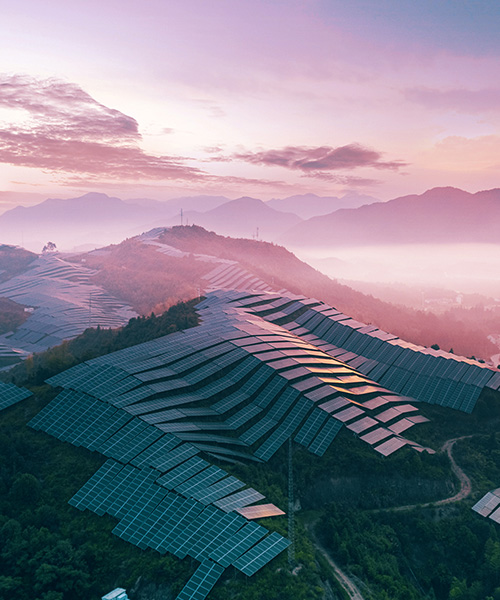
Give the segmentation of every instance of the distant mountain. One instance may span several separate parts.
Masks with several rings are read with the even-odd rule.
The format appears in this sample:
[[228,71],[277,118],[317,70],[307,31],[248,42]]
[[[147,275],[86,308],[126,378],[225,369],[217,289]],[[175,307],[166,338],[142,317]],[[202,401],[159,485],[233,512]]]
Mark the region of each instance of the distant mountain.
[[13,208],[20,205],[25,206],[33,205],[43,201],[45,198],[42,194],[36,193],[32,193],[5,191],[0,191],[0,213],[2,213]]
[[500,243],[500,189],[494,189],[473,194],[451,187],[430,189],[421,195],[409,195],[389,201],[362,206],[356,209],[341,209],[325,216],[315,217],[296,225],[279,238],[280,243],[294,247],[328,247],[418,243]]
[[233,237],[239,237],[250,238],[257,237],[268,241],[273,240],[279,235],[288,229],[301,222],[300,218],[294,214],[276,210],[261,200],[249,197],[243,197],[228,202],[204,213],[187,213],[189,223],[198,225],[222,235],[229,235]]
[[226,203],[231,200],[224,196],[197,195],[199,196],[189,196],[173,198],[168,200],[162,201],[145,198],[137,198],[125,200],[126,203],[155,209],[166,215],[173,216],[180,214],[180,211],[186,212],[190,211],[205,212],[213,209],[222,204]]
[[171,226],[181,224],[181,209],[183,213],[183,223],[196,223],[225,235],[250,238],[255,235],[270,240],[299,222],[300,218],[295,215],[276,211],[260,200],[253,198],[230,200],[223,196],[211,196],[205,195],[176,198],[164,202],[143,198],[125,201],[105,194],[92,192],[76,198],[66,199],[49,199],[30,207],[19,206],[0,215],[0,242],[21,245],[38,253],[47,241],[53,241],[59,249],[69,250],[86,245],[97,246],[120,242],[123,238],[134,236],[157,226]]
[[214,209],[230,201],[228,197],[220,196],[200,195],[198,196],[190,196],[175,198],[169,200],[165,202],[166,207],[175,214],[180,213],[181,208],[184,212],[189,211],[195,211],[203,213]]
[[373,197],[351,192],[341,197],[332,196],[322,197],[312,193],[292,196],[286,198],[274,199],[267,202],[267,205],[274,209],[286,212],[290,212],[296,214],[302,219],[308,219],[317,216],[328,214],[342,208],[355,208],[370,203],[379,202],[379,200]]
[[31,249],[50,240],[60,248],[69,248],[86,243],[103,244],[121,240],[132,228],[136,234],[143,231],[145,224],[160,216],[161,212],[155,209],[128,204],[118,198],[99,193],[89,193],[80,197],[69,199],[48,199],[36,205],[28,207],[19,206],[0,215],[0,239],[6,243],[20,244]]

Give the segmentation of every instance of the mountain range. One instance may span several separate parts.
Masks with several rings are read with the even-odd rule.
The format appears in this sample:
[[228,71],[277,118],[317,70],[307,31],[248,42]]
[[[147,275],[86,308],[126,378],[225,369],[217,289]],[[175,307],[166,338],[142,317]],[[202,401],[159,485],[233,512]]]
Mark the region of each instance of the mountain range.
[[70,200],[49,199],[30,207],[19,206],[0,215],[0,242],[17,244],[38,252],[48,240],[54,241],[59,249],[69,250],[83,244],[97,246],[114,243],[156,227],[166,227],[182,224],[195,224],[223,235],[236,237],[257,238],[280,243],[293,248],[324,248],[419,243],[498,243],[500,227],[500,188],[472,194],[452,187],[431,189],[420,195],[410,195],[379,203],[375,198],[351,193],[339,198],[333,196],[323,197],[307,194],[264,202],[256,198],[244,197],[232,200],[225,197],[207,195],[177,198],[164,202],[144,198],[126,201],[100,193],[90,193]]
[[408,195],[385,202],[379,202],[352,209],[340,209],[328,215],[313,218],[296,225],[279,238],[278,242],[295,247],[321,247],[360,246],[421,243],[498,243],[500,239],[500,189],[493,189],[472,194],[454,187],[432,188],[421,195]]

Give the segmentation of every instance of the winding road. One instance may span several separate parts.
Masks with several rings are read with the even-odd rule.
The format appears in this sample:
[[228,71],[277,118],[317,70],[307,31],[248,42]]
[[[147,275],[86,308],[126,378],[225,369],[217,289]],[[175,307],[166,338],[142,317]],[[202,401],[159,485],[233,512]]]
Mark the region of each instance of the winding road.
[[473,434],[447,440],[441,448],[441,452],[446,452],[450,460],[452,470],[459,480],[460,484],[460,488],[458,492],[453,495],[438,501],[417,504],[407,505],[383,509],[377,509],[377,512],[386,511],[403,511],[432,506],[439,506],[461,501],[469,496],[472,490],[470,479],[457,464],[453,457],[452,452],[454,445],[458,441],[474,437]]
[[[458,492],[453,495],[438,501],[394,507],[386,509],[378,509],[372,512],[390,511],[403,511],[432,506],[439,506],[461,501],[466,498],[471,494],[472,488],[470,479],[458,465],[453,457],[452,452],[454,445],[458,441],[474,437],[473,434],[447,440],[441,448],[441,452],[446,452],[450,460],[452,470],[459,480],[460,484],[460,488]],[[332,558],[328,551],[321,543],[314,532],[314,528],[315,522],[309,528],[316,547],[331,566],[339,583],[352,600],[365,600],[359,589],[353,581],[337,564]]]

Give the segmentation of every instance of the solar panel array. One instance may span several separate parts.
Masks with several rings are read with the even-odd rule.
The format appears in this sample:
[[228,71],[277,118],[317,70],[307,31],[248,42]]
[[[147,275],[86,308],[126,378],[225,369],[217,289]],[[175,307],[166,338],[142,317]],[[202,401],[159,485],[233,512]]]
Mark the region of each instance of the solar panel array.
[[500,524],[500,488],[499,488],[487,493],[471,508],[481,516],[489,518]]
[[31,396],[32,394],[30,391],[24,388],[20,388],[13,384],[5,383],[0,381],[0,411],[15,404]]
[[[265,497],[219,467],[211,464],[206,458],[230,462],[270,460],[290,438],[321,457],[344,426],[385,457],[406,445],[422,452],[425,448],[403,437],[401,433],[426,420],[409,401],[417,381],[429,379],[436,383],[435,395],[443,391],[443,381],[459,396],[439,403],[471,410],[474,394],[483,384],[495,385],[496,372],[468,362],[420,351],[371,326],[366,326],[313,299],[280,293],[230,290],[212,292],[198,306],[202,325],[85,362],[48,380],[50,384],[64,388],[54,401],[32,420],[31,425],[64,440],[101,452],[111,460],[71,499],[74,506],[111,514],[120,520],[114,532],[134,544],[199,560],[202,564],[178,598],[204,598],[229,564],[250,576],[285,548],[289,542],[277,534],[269,533],[251,519],[283,513],[278,507],[260,503]],[[229,261],[221,261],[211,272],[210,281],[216,286],[250,287],[256,283]],[[466,366],[459,379],[453,368],[438,371],[435,362]],[[425,378],[417,371],[427,365]],[[414,396],[420,400],[426,388]],[[380,349],[375,356],[372,345]]]
[[500,374],[498,370],[476,361],[445,352],[408,343],[371,325],[360,323],[321,302],[312,305],[294,297],[289,297],[290,307],[283,309],[283,296],[278,301],[271,296],[255,295],[253,307],[246,294],[237,304],[273,323],[278,323],[298,335],[395,393],[421,401],[436,404],[471,413],[484,386],[500,391]]
[[[76,507],[111,514],[120,520],[114,533],[139,546],[191,556],[203,563],[183,593],[201,594],[209,588],[200,581],[215,582],[220,569],[206,567],[208,560],[223,568],[233,565],[249,576],[285,548],[289,542],[277,534],[270,534],[251,519],[283,514],[278,507],[261,503],[265,497],[205,458],[229,461],[269,461],[290,437],[321,457],[345,425],[385,456],[410,443],[399,434],[414,422],[401,422],[418,411],[406,399],[391,393],[311,343],[249,311],[249,307],[233,306],[242,294],[233,291],[210,294],[199,306],[202,325],[91,360],[50,378],[48,382],[63,389],[55,399],[29,423],[33,427],[47,432],[62,440],[100,452],[110,460],[71,500]],[[301,304],[299,299],[286,300],[275,294],[273,298],[283,314]],[[206,549],[198,538],[205,531]],[[171,540],[182,540],[194,528],[191,536],[180,544]],[[219,538],[219,526],[228,538]]]
[[34,308],[27,320],[12,334],[0,336],[0,345],[4,346],[4,356],[15,351],[23,358],[30,353],[43,351],[66,340],[77,336],[87,328],[99,326],[108,328],[121,326],[137,315],[131,308],[98,286],[92,283],[90,278],[96,272],[81,265],[70,263],[55,255],[44,255],[36,259],[25,272],[0,284],[0,296],[7,297],[23,305]]

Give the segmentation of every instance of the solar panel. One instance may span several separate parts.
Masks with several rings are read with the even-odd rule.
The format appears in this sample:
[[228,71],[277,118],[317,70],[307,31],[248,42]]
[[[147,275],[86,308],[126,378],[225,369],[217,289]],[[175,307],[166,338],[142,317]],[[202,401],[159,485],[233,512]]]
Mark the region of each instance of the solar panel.
[[479,500],[471,509],[485,517],[489,516],[489,515],[500,503],[500,497],[492,492],[489,492]]
[[295,441],[305,446],[308,446],[328,416],[327,412],[316,407],[295,436]]
[[376,420],[370,417],[366,416],[347,425],[347,428],[355,433],[360,433],[378,424]]
[[215,466],[211,465],[206,469],[184,481],[175,487],[176,491],[184,495],[189,496],[196,491],[204,489],[216,482],[227,476],[227,472]]
[[185,461],[199,452],[197,448],[187,443],[185,443],[175,448],[167,453],[151,459],[151,466],[163,472],[165,472],[179,464]]
[[266,529],[254,522],[247,522],[241,529],[225,542],[212,551],[210,558],[216,561],[223,566],[228,567],[232,563],[252,546],[262,539],[267,533]]
[[233,511],[258,501],[264,499],[263,495],[252,488],[251,488],[232,494],[214,502],[215,505],[226,512]]
[[500,509],[498,508],[492,512],[489,516],[489,518],[496,522],[500,524]]
[[377,446],[374,446],[374,449],[382,455],[387,456],[391,454],[403,446],[407,443],[404,439],[395,437],[388,440]]
[[240,557],[232,564],[246,575],[251,576],[290,545],[290,541],[275,532],[273,532]]
[[346,422],[365,413],[361,408],[355,406],[351,406],[338,412],[334,413],[334,417],[340,421]]
[[32,392],[24,388],[20,388],[13,384],[8,383],[0,382],[0,411],[19,402],[31,396]]
[[234,535],[237,531],[241,529],[246,522],[244,518],[239,515],[232,513],[223,513],[222,517],[219,516],[219,508],[217,513],[214,513],[214,517],[207,519],[205,526],[199,533],[193,541],[190,555],[198,560],[202,560],[208,557],[212,551]]
[[280,509],[272,504],[261,504],[263,505],[247,506],[242,507],[236,509],[237,512],[247,519],[253,519],[266,518],[268,517],[285,515],[285,512]]
[[360,437],[362,440],[371,445],[375,444],[392,434],[393,433],[389,430],[381,427],[377,429],[370,432]]
[[245,484],[233,476],[230,476],[205,488],[198,490],[192,492],[193,497],[206,505],[215,501],[245,486]]
[[173,489],[193,476],[210,466],[208,462],[196,456],[191,458],[179,466],[172,469],[158,479],[157,483],[169,489]]
[[343,424],[333,418],[329,418],[325,424],[308,447],[311,452],[319,456],[323,456],[326,451],[342,427]]

